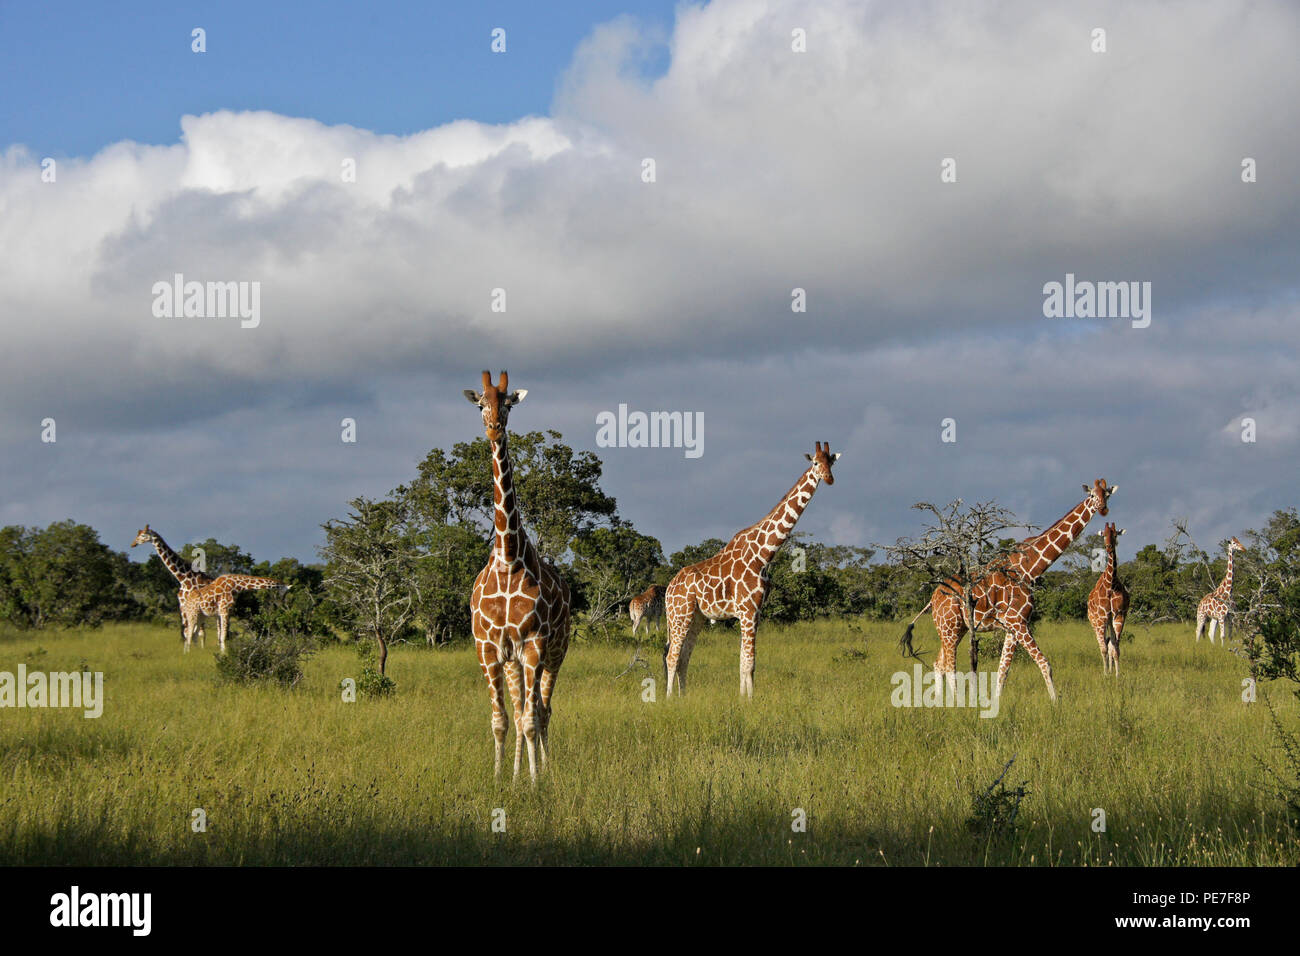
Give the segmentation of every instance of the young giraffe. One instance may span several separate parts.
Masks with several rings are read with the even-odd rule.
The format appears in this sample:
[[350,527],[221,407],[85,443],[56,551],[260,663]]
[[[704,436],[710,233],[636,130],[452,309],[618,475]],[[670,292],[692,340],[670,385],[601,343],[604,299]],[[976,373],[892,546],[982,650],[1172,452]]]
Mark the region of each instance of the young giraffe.
[[1210,622],[1209,633],[1209,643],[1214,644],[1216,623],[1220,629],[1220,643],[1226,645],[1231,617],[1235,609],[1232,593],[1234,568],[1234,556],[1236,551],[1246,549],[1237,538],[1233,537],[1229,542],[1226,573],[1219,586],[1203,597],[1198,606],[1197,617],[1196,639],[1199,643],[1207,618]]
[[[1092,488],[1084,484],[1085,499],[1041,534],[1024,539],[1014,554],[1007,557],[1005,569],[994,571],[972,588],[975,601],[973,617],[977,631],[1004,630],[1006,634],[997,677],[996,692],[1000,695],[1017,645],[1023,647],[1041,670],[1051,701],[1057,700],[1050,665],[1033,639],[1028,626],[1033,607],[1032,584],[1060,555],[1086,526],[1093,514],[1107,515],[1107,500],[1119,486],[1107,487],[1104,479],[1098,478]],[[929,602],[908,626],[902,642],[909,647],[913,625],[922,615],[931,610],[941,644],[934,671],[944,674],[949,685],[955,685],[955,649],[968,629],[961,605],[961,585],[952,579],[936,588]]]
[[[211,577],[186,565],[179,555],[170,548],[162,538],[146,524],[137,534],[131,545],[132,548],[141,544],[153,544],[160,559],[177,580],[180,586],[177,595],[181,618],[181,632],[185,645],[185,652],[190,649],[187,621],[187,603],[197,589],[203,585],[212,581]],[[205,635],[201,625],[198,630],[201,646],[204,646]]]
[[636,634],[642,620],[646,620],[648,632],[657,622],[662,621],[665,611],[665,595],[666,589],[663,585],[652,584],[646,590],[629,601],[628,610],[629,616],[632,622],[632,635]]
[[[203,615],[219,617],[219,650],[224,653],[228,633],[229,615],[238,594],[245,591],[276,588],[286,592],[291,586],[270,578],[241,574],[226,574],[214,579],[206,575],[185,568],[177,555],[147,525],[137,535],[132,547],[144,542],[153,543],[163,561],[182,584],[178,595],[182,614],[184,645],[186,653],[190,650],[193,636],[197,632],[202,640],[201,619]],[[179,568],[185,572],[184,579]]]
[[804,455],[812,463],[781,501],[759,522],[738,532],[722,550],[709,559],[681,569],[668,584],[665,601],[670,640],[665,651],[666,696],[670,697],[676,682],[679,694],[684,692],[687,666],[702,621],[737,618],[741,626],[740,695],[752,699],[755,662],[755,632],[759,613],[769,589],[768,566],[810,501],[820,481],[833,484],[832,465],[841,455],[829,453],[829,443],[817,442],[815,455]]
[[1117,529],[1114,523],[1107,523],[1102,533],[1103,543],[1107,556],[1106,566],[1091,592],[1087,606],[1087,616],[1094,629],[1102,656],[1104,669],[1118,677],[1120,640],[1129,603],[1129,593],[1118,578],[1115,548],[1118,537],[1125,533],[1125,529]]
[[540,557],[524,530],[513,484],[512,466],[508,452],[506,425],[510,409],[524,400],[527,390],[508,391],[508,374],[502,370],[498,385],[493,385],[488,371],[482,373],[483,392],[464,390],[466,398],[481,409],[485,432],[491,446],[494,492],[494,540],[491,558],[475,580],[470,603],[472,627],[479,663],[489,688],[495,744],[494,773],[499,777],[507,729],[502,686],[503,673],[510,692],[516,735],[514,774],[517,779],[521,762],[521,743],[526,741],[530,776],[536,782],[538,752],[543,770],[547,765],[554,684],[568,647],[570,598],[568,586],[553,567]]

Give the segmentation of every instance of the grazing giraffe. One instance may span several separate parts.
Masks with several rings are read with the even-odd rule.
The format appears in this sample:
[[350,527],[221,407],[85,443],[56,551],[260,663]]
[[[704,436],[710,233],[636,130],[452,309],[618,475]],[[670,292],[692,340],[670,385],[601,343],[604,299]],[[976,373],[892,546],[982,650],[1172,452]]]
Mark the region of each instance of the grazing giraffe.
[[203,641],[201,621],[203,615],[219,617],[219,650],[224,653],[228,632],[229,616],[238,594],[245,591],[278,588],[282,593],[292,586],[270,578],[241,574],[226,574],[214,579],[209,576],[185,568],[178,556],[147,526],[137,534],[132,547],[147,541],[153,543],[163,561],[182,584],[178,595],[182,614],[184,646],[186,653],[190,650],[193,636],[197,632]]
[[741,631],[740,695],[752,699],[755,662],[755,633],[759,613],[769,590],[768,566],[810,501],[820,481],[833,484],[832,465],[841,455],[829,453],[829,443],[817,442],[815,455],[804,455],[812,464],[763,520],[736,533],[722,550],[704,561],[682,568],[672,579],[666,590],[666,612],[670,638],[665,650],[666,696],[671,696],[675,682],[679,693],[684,692],[687,666],[699,630],[704,620],[739,619]]
[[1125,533],[1125,529],[1117,529],[1114,523],[1107,523],[1101,535],[1107,558],[1105,567],[1090,594],[1087,606],[1087,616],[1094,629],[1102,656],[1104,669],[1118,677],[1120,642],[1130,598],[1128,592],[1118,577],[1115,550],[1117,538]]
[[[170,548],[158,533],[154,531],[147,525],[137,533],[131,545],[132,548],[141,544],[153,544],[160,559],[177,580],[180,586],[177,595],[181,618],[181,632],[187,652],[190,647],[187,623],[187,601],[198,588],[207,583],[212,582],[213,578],[186,565],[177,553]],[[204,646],[205,635],[201,625],[198,630],[201,646]]]
[[666,588],[662,585],[652,584],[646,590],[629,601],[628,611],[632,624],[632,635],[636,634],[642,620],[646,620],[648,632],[657,622],[662,622],[665,612],[665,596]]
[[1198,606],[1197,617],[1196,639],[1199,643],[1207,618],[1210,622],[1209,633],[1209,643],[1214,644],[1216,623],[1220,629],[1220,643],[1226,645],[1231,618],[1235,608],[1232,594],[1235,552],[1246,548],[1234,537],[1229,541],[1226,573],[1219,586],[1203,597]]
[[[1107,487],[1105,479],[1099,478],[1092,487],[1083,484],[1086,498],[1045,531],[1022,541],[1015,552],[1007,557],[1003,568],[994,570],[973,587],[973,620],[977,631],[1004,630],[1005,637],[996,683],[996,693],[1000,695],[1017,645],[1023,647],[1041,670],[1051,701],[1057,700],[1050,665],[1033,639],[1028,626],[1033,607],[1032,585],[1083,530],[1094,514],[1107,515],[1107,501],[1119,486]],[[937,587],[927,605],[910,622],[901,643],[910,648],[912,629],[917,619],[931,610],[941,644],[934,671],[944,674],[949,685],[956,686],[955,649],[967,630],[960,581],[951,579]]]
[[494,515],[494,541],[491,556],[475,581],[470,602],[472,627],[478,659],[489,688],[495,744],[494,773],[499,777],[507,728],[502,685],[503,673],[510,692],[516,734],[514,774],[517,779],[521,762],[521,744],[526,740],[530,777],[536,782],[538,757],[544,770],[550,753],[548,736],[554,684],[568,647],[570,598],[568,587],[555,568],[541,558],[524,530],[513,482],[513,472],[507,446],[507,419],[511,408],[524,400],[527,390],[509,391],[507,372],[501,371],[498,385],[492,385],[490,373],[482,372],[483,391],[464,390],[465,398],[480,408],[492,456]]

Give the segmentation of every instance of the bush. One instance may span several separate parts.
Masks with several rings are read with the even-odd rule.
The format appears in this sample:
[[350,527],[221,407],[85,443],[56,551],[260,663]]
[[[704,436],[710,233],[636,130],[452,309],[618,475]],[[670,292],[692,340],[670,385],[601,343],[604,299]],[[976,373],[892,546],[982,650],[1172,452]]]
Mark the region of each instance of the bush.
[[365,666],[356,682],[358,694],[363,697],[372,698],[380,698],[390,696],[395,692],[396,684],[392,679],[380,673],[371,666]]
[[226,653],[216,657],[216,664],[219,682],[241,684],[271,683],[288,688],[295,686],[303,678],[303,664],[314,648],[314,641],[308,636],[300,633],[264,630],[242,634],[228,639]]

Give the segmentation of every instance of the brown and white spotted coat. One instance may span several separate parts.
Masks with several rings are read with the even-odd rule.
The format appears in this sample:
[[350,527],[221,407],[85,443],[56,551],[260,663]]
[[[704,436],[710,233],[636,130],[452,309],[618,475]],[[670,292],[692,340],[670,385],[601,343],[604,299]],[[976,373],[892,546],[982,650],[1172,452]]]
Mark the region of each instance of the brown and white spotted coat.
[[214,579],[207,575],[187,567],[175,552],[170,549],[159,535],[146,525],[136,536],[131,547],[144,543],[153,543],[160,558],[181,584],[178,596],[182,617],[182,631],[185,651],[189,652],[195,632],[203,639],[202,616],[216,616],[219,621],[219,648],[224,654],[228,632],[230,612],[240,592],[275,588],[285,592],[291,586],[274,579],[244,574],[225,574]]
[[1232,593],[1234,568],[1234,556],[1236,551],[1245,550],[1244,545],[1234,536],[1228,544],[1227,566],[1224,578],[1216,588],[1202,598],[1198,605],[1197,616],[1196,639],[1199,643],[1207,619],[1210,623],[1209,632],[1209,643],[1214,644],[1216,624],[1220,632],[1220,642],[1226,645],[1235,605]]
[[1120,643],[1130,599],[1128,592],[1118,577],[1115,548],[1118,537],[1125,533],[1125,529],[1117,529],[1114,523],[1107,523],[1101,535],[1106,553],[1106,565],[1090,594],[1087,606],[1087,616],[1094,630],[1102,656],[1104,670],[1118,676]]
[[652,584],[642,593],[630,599],[628,606],[628,611],[632,626],[632,634],[635,635],[642,621],[646,622],[648,631],[658,622],[662,622],[665,612],[665,599],[666,589],[664,585]]
[[768,566],[811,500],[820,481],[833,484],[832,465],[841,455],[829,453],[829,443],[817,442],[815,455],[804,455],[812,463],[792,488],[761,521],[737,533],[723,549],[709,559],[681,569],[670,582],[665,595],[669,638],[665,653],[666,695],[670,697],[675,683],[680,694],[684,690],[687,665],[703,620],[738,619],[741,632],[740,671],[740,695],[752,698],[755,663],[755,638],[758,616],[769,589]]
[[[995,570],[972,588],[975,601],[973,617],[977,632],[1003,630],[1005,635],[996,683],[997,693],[1001,693],[1016,647],[1021,646],[1039,666],[1051,700],[1057,699],[1050,664],[1033,639],[1028,624],[1033,608],[1032,584],[1077,537],[1095,514],[1107,515],[1107,502],[1118,486],[1108,487],[1104,479],[1098,478],[1092,487],[1085,485],[1086,498],[1041,534],[1026,538],[1008,559],[1004,570]],[[913,620],[912,624],[930,610],[941,643],[934,670],[955,683],[955,649],[967,630],[960,581],[952,580],[936,588],[929,602]]]
[[554,685],[568,648],[570,596],[568,587],[555,568],[541,558],[524,530],[513,481],[506,426],[510,409],[524,400],[527,390],[508,391],[508,374],[503,370],[496,386],[484,370],[482,391],[464,390],[466,398],[481,409],[486,436],[491,446],[494,496],[494,541],[491,556],[475,581],[471,597],[471,622],[479,664],[489,687],[495,748],[494,772],[499,776],[507,727],[502,683],[509,685],[516,735],[514,773],[517,778],[521,763],[521,743],[526,742],[531,779],[536,780],[539,760],[543,770],[549,758],[549,731]]

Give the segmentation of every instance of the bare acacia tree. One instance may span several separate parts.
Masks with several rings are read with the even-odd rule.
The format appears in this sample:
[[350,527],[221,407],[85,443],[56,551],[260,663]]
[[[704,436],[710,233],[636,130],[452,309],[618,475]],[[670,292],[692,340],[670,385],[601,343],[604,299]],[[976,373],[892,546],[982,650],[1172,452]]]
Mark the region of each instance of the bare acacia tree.
[[[977,670],[978,633],[975,627],[975,612],[980,584],[994,571],[1015,575],[1007,560],[1018,549],[999,544],[1002,532],[1014,528],[1033,528],[1021,523],[1014,513],[990,501],[980,502],[966,508],[960,498],[942,507],[926,502],[918,502],[911,507],[930,516],[930,521],[918,537],[899,538],[895,544],[883,547],[889,561],[924,576],[929,587],[941,588],[958,597],[970,638],[971,671]],[[920,658],[912,645],[913,624],[909,624],[899,644],[905,655]]]
[[331,599],[353,625],[357,636],[372,638],[378,646],[380,675],[384,675],[389,642],[398,636],[411,619],[418,596],[418,579],[415,566],[417,555],[411,545],[409,533],[409,508],[400,500],[373,501],[360,496],[351,502],[349,519],[328,521],[322,526],[326,534],[326,544],[320,548],[320,556],[328,562],[324,582]]

